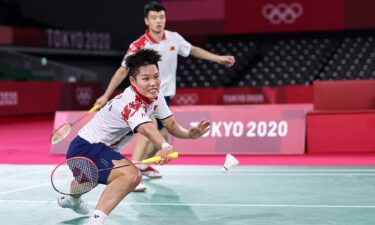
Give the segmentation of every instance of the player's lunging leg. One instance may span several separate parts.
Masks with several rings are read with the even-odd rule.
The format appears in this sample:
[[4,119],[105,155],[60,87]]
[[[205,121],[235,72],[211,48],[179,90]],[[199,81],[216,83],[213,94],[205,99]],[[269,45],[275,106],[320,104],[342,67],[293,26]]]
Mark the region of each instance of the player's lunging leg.
[[108,182],[107,186],[102,194],[94,212],[93,213],[87,225],[99,225],[104,224],[107,216],[121,201],[122,199],[138,185],[141,180],[141,175],[139,171],[136,166],[126,159],[121,160],[113,160],[114,166],[118,166],[122,165],[131,164],[131,166],[112,170],[108,178]]
[[[59,206],[63,208],[69,208],[73,210],[75,212],[82,215],[87,215],[89,212],[88,204],[81,199],[81,195],[75,195],[74,197],[72,196],[60,195],[62,196],[59,196],[57,201]],[[70,185],[71,192],[72,194],[76,193],[77,189],[77,182],[74,180],[73,180]]]

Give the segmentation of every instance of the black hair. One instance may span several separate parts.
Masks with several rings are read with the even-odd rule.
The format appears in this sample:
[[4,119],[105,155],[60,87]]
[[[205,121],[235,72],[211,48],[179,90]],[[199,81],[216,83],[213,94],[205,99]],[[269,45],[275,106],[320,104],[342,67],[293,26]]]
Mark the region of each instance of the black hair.
[[134,54],[132,54],[126,57],[125,62],[126,60],[126,67],[128,70],[128,75],[134,77],[138,74],[139,68],[144,66],[151,65],[156,65],[157,69],[158,67],[158,63],[161,59],[161,55],[156,51],[151,49],[143,49],[138,52]]
[[147,17],[150,10],[151,11],[157,11],[155,12],[165,11],[165,10],[164,6],[160,3],[156,1],[153,1],[145,5],[144,10],[144,17]]

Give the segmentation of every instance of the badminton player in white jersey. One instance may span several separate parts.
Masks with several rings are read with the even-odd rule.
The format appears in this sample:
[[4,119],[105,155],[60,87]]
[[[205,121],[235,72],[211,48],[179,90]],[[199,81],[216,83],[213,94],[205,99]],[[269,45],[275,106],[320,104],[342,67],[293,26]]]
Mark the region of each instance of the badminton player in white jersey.
[[[168,163],[171,159],[167,154],[171,153],[173,148],[160,133],[150,119],[152,115],[161,120],[169,133],[176,137],[184,139],[194,139],[200,137],[209,130],[210,122],[202,120],[198,125],[187,130],[177,123],[159,90],[160,86],[160,79],[158,65],[161,56],[156,51],[149,49],[144,49],[126,58],[126,65],[131,85],[121,94],[115,97],[100,110],[89,123],[79,130],[78,136],[71,142],[67,154],[67,158],[80,156],[90,158],[100,170],[116,166],[127,165],[131,166],[102,171],[99,175],[99,183],[107,185],[101,196],[94,212],[87,224],[96,225],[104,224],[106,218],[125,196],[137,186],[141,180],[141,174],[135,165],[117,151],[123,147],[134,137],[136,133],[140,133],[148,138],[160,150],[155,154],[162,156],[161,164]],[[62,208],[70,208],[81,214],[88,214],[89,210],[80,197],[60,196],[57,201]]]
[[[165,30],[166,19],[165,8],[159,2],[151,2],[144,7],[144,20],[148,28],[145,33],[145,34],[131,44],[125,57],[138,51],[145,48],[157,50],[162,55],[162,59],[159,63],[159,68],[161,79],[161,86],[160,90],[169,105],[170,99],[176,92],[176,79],[177,61],[178,55],[185,57],[192,55],[196,57],[211,61],[230,67],[235,63],[235,59],[233,56],[225,55],[223,56],[214,54],[196,46],[192,45],[176,32]],[[103,105],[108,101],[108,99],[113,92],[125,78],[127,76],[128,72],[125,66],[126,61],[124,60],[120,68],[118,68],[111,80],[105,92],[101,97],[97,99],[96,103]],[[137,142],[136,142],[132,157],[133,161],[140,161],[145,158],[145,153],[147,149],[148,141],[144,136],[140,136]],[[143,168],[140,167],[142,174],[151,178],[160,178],[161,175],[158,171],[151,167],[144,165]],[[158,127],[164,137],[167,138],[168,134],[161,123],[158,119]],[[141,185],[137,187],[137,191],[145,190],[145,186]]]

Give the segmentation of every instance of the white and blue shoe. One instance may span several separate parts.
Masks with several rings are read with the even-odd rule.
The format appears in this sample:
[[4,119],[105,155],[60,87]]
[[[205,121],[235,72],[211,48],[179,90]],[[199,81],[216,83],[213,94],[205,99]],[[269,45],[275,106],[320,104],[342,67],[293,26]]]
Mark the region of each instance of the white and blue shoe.
[[86,215],[89,214],[90,211],[88,207],[88,204],[79,198],[80,199],[74,199],[73,197],[69,196],[61,195],[63,196],[58,197],[58,199],[57,201],[59,206],[63,208],[69,208],[73,210],[75,212],[82,215]]

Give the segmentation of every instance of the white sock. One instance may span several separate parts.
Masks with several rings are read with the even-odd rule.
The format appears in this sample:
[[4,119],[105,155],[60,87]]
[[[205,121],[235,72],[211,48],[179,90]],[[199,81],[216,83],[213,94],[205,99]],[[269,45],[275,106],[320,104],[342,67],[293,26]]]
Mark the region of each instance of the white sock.
[[94,210],[91,217],[90,216],[90,221],[95,220],[97,220],[100,224],[104,224],[105,220],[106,220],[107,216],[105,213],[99,210]]

